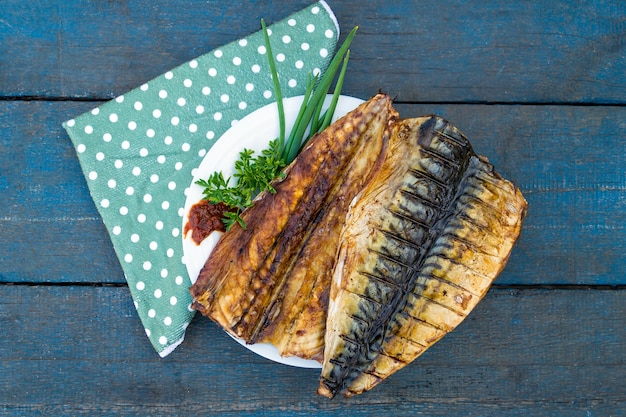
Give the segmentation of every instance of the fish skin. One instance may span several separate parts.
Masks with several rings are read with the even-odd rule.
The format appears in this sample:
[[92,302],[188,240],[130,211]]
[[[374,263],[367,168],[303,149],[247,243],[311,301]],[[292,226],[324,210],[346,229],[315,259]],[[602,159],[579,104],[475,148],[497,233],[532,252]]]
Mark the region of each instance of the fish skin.
[[[321,361],[323,357],[324,339],[330,282],[330,275],[333,268],[341,230],[350,204],[382,162],[389,134],[389,123],[398,116],[392,109],[390,98],[385,98],[377,107],[383,106],[382,114],[377,115],[359,139],[361,145],[356,152],[360,157],[348,160],[343,176],[335,180],[324,206],[302,236],[300,252],[296,255],[281,295],[281,300],[272,304],[275,308],[254,341],[275,344],[282,356],[297,356]],[[382,100],[377,95],[374,100]]]
[[325,352],[318,393],[329,398],[341,393],[349,397],[370,389],[412,361],[459,324],[483,297],[506,263],[512,247],[519,235],[527,204],[518,189],[498,175],[484,158],[476,156],[466,138],[443,119],[434,116],[400,121],[391,135],[386,161],[348,214],[331,286]]
[[247,229],[235,226],[223,235],[190,290],[193,298],[193,307],[216,322],[232,335],[251,343],[262,341],[275,344],[283,356],[293,355],[321,360],[328,299],[328,289],[341,227],[350,203],[380,165],[389,135],[388,122],[398,116],[388,95],[378,94],[311,139],[293,163],[286,169],[284,178],[273,183],[276,193],[262,193],[242,215]]

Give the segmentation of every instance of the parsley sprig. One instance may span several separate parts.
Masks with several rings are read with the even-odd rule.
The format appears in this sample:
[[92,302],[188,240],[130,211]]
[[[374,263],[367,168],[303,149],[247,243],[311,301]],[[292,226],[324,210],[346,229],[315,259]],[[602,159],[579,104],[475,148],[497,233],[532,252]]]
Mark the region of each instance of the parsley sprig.
[[195,183],[206,188],[203,190],[204,198],[215,204],[222,202],[232,209],[225,212],[223,220],[226,230],[230,229],[235,223],[239,223],[241,227],[245,229],[245,224],[240,216],[241,212],[246,208],[251,206],[253,198],[262,191],[275,192],[271,182],[280,175],[285,165],[284,161],[278,157],[280,150],[280,145],[277,139],[270,141],[269,147],[263,150],[259,156],[254,156],[254,150],[245,149],[240,153],[239,158],[235,163],[234,181],[224,178],[221,171],[215,172],[206,180],[199,180]]
[[[235,172],[232,177],[224,178],[222,172],[214,172],[207,180],[199,180],[195,183],[203,187],[204,199],[214,204],[222,202],[233,209],[224,213],[223,221],[227,231],[235,224],[239,224],[244,230],[246,226],[241,216],[241,212],[253,204],[254,197],[264,191],[275,193],[272,182],[284,175],[282,170],[293,161],[299,152],[309,139],[330,125],[342,88],[349,57],[349,46],[357,31],[357,26],[348,35],[329,65],[321,79],[316,75],[308,77],[303,101],[289,136],[286,137],[285,117],[279,78],[276,68],[266,23],[261,19],[262,28],[279,116],[279,137],[269,142],[269,146],[256,156],[253,150],[245,149],[239,154],[239,158],[235,163]],[[341,67],[330,104],[326,112],[322,114],[322,107],[336,74]]]

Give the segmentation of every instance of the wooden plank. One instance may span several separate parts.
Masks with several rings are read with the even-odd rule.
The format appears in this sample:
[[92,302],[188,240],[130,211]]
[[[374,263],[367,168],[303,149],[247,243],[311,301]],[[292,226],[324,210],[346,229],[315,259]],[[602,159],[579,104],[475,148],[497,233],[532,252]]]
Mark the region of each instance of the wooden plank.
[[[622,285],[626,283],[626,231],[623,214],[626,209],[626,167],[619,156],[626,154],[623,132],[626,127],[626,108],[618,106],[561,106],[409,105],[399,104],[398,108],[404,118],[435,112],[447,118],[468,135],[478,153],[488,156],[502,174],[519,185],[529,202],[530,207],[521,239],[498,283],[507,285],[542,284]],[[124,278],[105,230],[89,194],[70,140],[60,126],[61,121],[94,107],[98,103],[66,102],[2,102],[0,106],[0,274],[0,282],[90,282],[123,283]]]
[[621,290],[591,291],[569,290],[492,290],[466,321],[412,364],[369,393],[349,400],[339,399],[329,401],[315,395],[319,372],[274,364],[251,353],[234,342],[206,318],[197,317],[188,329],[187,340],[170,356],[161,360],[150,347],[135,313],[126,287],[26,286],[0,285],[0,321],[4,325],[0,343],[0,413],[92,415],[137,414],[164,415],[188,415],[192,413],[234,415],[346,415],[382,415],[417,414],[457,416],[466,415],[620,415],[626,401],[625,330],[622,319],[626,314],[625,292]]
[[[353,2],[330,2],[345,33],[356,24],[361,28],[353,45],[349,72],[344,91],[356,95],[381,89],[388,91],[403,102],[548,102],[623,103],[626,99],[624,23],[626,15],[626,4],[619,0],[604,0],[591,3],[580,0],[505,2],[490,0],[471,2],[456,0],[367,1],[355,7]],[[0,61],[0,96],[16,97],[25,96],[110,98],[129,90],[174,67],[214,48],[258,30],[261,16],[270,22],[281,19],[311,3],[306,0],[257,2],[188,1],[183,5],[165,0],[149,2],[134,0],[120,3],[21,1],[4,1],[0,19],[0,56],[12,58]]]
[[624,20],[626,4],[617,0],[586,2],[579,0],[500,2],[496,0],[471,1],[405,1],[398,2],[375,1],[366,3],[370,7],[358,7],[358,14],[348,11],[352,18],[339,19],[347,26],[362,24],[361,38],[355,40],[353,62],[345,91],[349,93],[369,89],[384,89],[402,101],[419,102],[521,102],[529,103],[623,102],[626,85],[623,69],[626,62],[624,51]]
[[0,242],[0,282],[90,282],[125,283],[124,276],[103,223],[90,196],[71,141],[61,126],[62,122],[97,105],[97,103],[19,102],[5,102],[0,105],[0,123],[2,132],[0,140]]
[[80,2],[54,2],[38,1],[25,3],[12,0],[4,3],[0,28],[0,52],[5,56],[12,56],[12,60],[3,60],[0,75],[0,86],[14,86],[1,94],[8,96],[99,97],[113,97],[139,85],[168,70],[201,54],[260,29],[260,18],[265,16],[268,22],[281,18],[310,4],[306,1],[280,3],[261,9],[253,2],[242,3],[193,1],[182,4],[165,0],[149,2],[138,0],[120,3]]

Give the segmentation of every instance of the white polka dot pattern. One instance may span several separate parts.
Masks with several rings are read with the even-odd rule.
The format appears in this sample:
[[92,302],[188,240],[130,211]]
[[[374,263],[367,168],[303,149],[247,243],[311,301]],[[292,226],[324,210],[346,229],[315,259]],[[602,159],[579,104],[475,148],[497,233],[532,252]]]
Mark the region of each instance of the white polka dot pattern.
[[[180,343],[193,314],[188,288],[191,284],[184,265],[181,238],[181,218],[187,190],[196,168],[216,140],[232,125],[249,113],[275,100],[262,33],[257,32],[244,39],[235,41],[179,66],[101,106],[64,123],[74,145],[93,198],[107,228],[123,269],[146,334],[161,356],[167,355]],[[338,35],[334,19],[327,7],[317,3],[270,27],[273,53],[285,97],[303,94],[308,74],[325,69],[334,52]]]

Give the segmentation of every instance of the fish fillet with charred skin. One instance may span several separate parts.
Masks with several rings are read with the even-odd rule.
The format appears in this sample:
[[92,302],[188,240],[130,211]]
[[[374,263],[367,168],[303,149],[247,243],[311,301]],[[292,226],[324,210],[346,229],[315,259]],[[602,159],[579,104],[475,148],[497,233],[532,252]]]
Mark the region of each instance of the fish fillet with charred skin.
[[285,177],[274,184],[275,194],[264,193],[241,215],[247,226],[245,230],[236,225],[222,236],[191,289],[195,308],[216,322],[231,334],[249,343],[266,342],[274,344],[282,356],[297,356],[308,359],[322,359],[330,279],[339,242],[339,236],[350,203],[380,166],[383,160],[391,123],[398,117],[388,95],[378,94],[333,124],[311,140],[285,172]]
[[527,204],[520,192],[514,185],[502,178],[484,158],[475,155],[467,139],[443,119],[434,116],[399,121],[392,132],[385,162],[349,213],[343,233],[331,287],[323,366],[318,393],[330,397],[340,394],[351,396],[370,389],[417,357],[462,321],[483,297],[506,263],[513,245],[519,235]]

